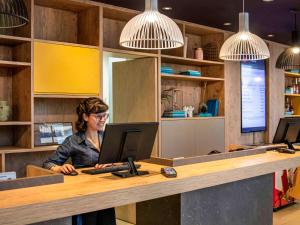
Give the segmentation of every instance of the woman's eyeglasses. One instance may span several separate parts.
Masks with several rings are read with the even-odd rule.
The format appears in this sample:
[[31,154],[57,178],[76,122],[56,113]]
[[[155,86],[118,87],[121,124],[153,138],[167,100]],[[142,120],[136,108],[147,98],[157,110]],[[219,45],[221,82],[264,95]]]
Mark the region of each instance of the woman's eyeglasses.
[[108,113],[99,113],[97,114],[89,114],[94,117],[95,117],[97,121],[104,121],[108,119],[109,115]]

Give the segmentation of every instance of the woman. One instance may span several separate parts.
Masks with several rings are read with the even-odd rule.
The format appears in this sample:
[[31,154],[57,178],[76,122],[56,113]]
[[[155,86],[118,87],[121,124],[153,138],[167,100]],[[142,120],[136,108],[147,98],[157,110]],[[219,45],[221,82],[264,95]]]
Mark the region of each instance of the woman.
[[[108,107],[100,98],[87,98],[77,106],[77,111],[78,119],[76,123],[76,128],[78,132],[66,138],[64,142],[59,146],[55,153],[46,160],[43,166],[48,169],[65,174],[69,174],[74,171],[76,167],[90,166],[94,166],[97,168],[102,168],[108,166],[108,164],[101,165],[97,164],[99,155],[104,126],[108,116]],[[115,212],[113,208],[84,214],[80,217],[73,217],[73,224],[92,225],[115,225]],[[71,157],[72,164],[67,163],[65,162]]]

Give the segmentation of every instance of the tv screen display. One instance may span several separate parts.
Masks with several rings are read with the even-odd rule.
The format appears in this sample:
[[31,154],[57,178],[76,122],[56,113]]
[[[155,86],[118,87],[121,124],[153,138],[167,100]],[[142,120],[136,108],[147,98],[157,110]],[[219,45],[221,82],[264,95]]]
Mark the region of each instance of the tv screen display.
[[265,60],[260,60],[258,61],[251,61],[241,62],[241,124],[241,132],[243,133],[265,131],[266,129],[266,79]]

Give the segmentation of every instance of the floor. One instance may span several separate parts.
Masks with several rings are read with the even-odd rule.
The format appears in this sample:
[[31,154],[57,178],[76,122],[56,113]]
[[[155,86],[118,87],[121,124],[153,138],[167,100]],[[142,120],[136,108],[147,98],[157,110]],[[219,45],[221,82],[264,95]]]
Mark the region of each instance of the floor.
[[[298,202],[298,203],[292,206],[287,207],[276,212],[274,212],[273,217],[273,225],[299,225],[300,223],[300,202]],[[118,220],[117,223],[117,225],[133,225],[119,220]]]
[[273,217],[273,225],[299,225],[300,223],[300,202],[299,202],[296,204],[280,210],[276,212],[274,212]]

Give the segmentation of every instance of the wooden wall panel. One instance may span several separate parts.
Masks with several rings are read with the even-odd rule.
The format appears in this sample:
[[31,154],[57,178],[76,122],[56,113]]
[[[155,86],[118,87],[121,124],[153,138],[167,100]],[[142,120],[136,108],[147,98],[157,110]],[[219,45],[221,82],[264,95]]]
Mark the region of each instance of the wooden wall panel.
[[31,121],[31,89],[31,69],[29,68],[17,68],[19,69],[14,69],[14,72],[12,80],[12,87],[13,91],[12,96],[12,109],[13,115],[12,115],[14,120],[25,121]]
[[[240,80],[240,62],[231,62],[227,61],[229,62],[225,62],[225,149],[231,144],[253,144],[253,133],[243,134],[241,132],[241,103]],[[260,142],[264,141],[265,132],[259,132],[255,134],[255,141]]]
[[35,107],[34,112],[34,122],[36,123],[49,122],[72,122],[73,124],[73,128],[75,128],[75,123],[77,119],[76,108],[79,103],[82,99],[71,99],[55,98],[51,99],[43,98],[36,98],[34,103]]
[[[11,126],[0,126],[0,147],[6,146],[10,146],[13,145],[13,127]],[[1,153],[1,149],[0,151]]]
[[78,15],[78,43],[82,43],[83,44],[99,46],[99,9],[98,7],[94,7],[87,10],[81,11]]
[[276,69],[275,66],[277,58],[282,51],[284,50],[285,46],[277,43],[270,42],[269,46],[271,57],[267,63],[267,103],[267,132],[261,132],[245,134],[241,134],[241,115],[240,108],[241,110],[240,87],[240,62],[225,62],[225,102],[226,100],[225,109],[225,140],[226,146],[233,144],[253,144],[254,139],[257,144],[262,142],[271,143],[277,127],[279,120],[284,114],[284,74],[283,70]]
[[17,178],[25,177],[26,175],[26,166],[29,164],[39,166],[41,167],[43,163],[53,152],[54,151],[51,151],[47,152],[30,152],[24,153],[10,154],[6,154],[5,160],[6,164],[6,171],[16,171],[17,175]]
[[0,99],[3,100],[8,101],[8,104],[11,105],[12,103],[12,71],[9,69],[4,68],[0,68]]
[[117,48],[126,49],[119,45],[119,39],[123,28],[127,22],[125,21],[115,20],[107,18],[104,18],[103,21],[103,45],[104,47],[113,48]]
[[77,14],[73,12],[57,9],[44,7],[35,5],[34,22],[34,26],[35,38],[48,40],[57,41],[77,43],[77,36],[78,31],[77,24]]
[[122,62],[113,63],[113,122],[147,122],[156,120],[156,115],[157,105],[156,94],[157,72],[156,74],[157,63],[154,58],[145,58],[141,59],[138,59]]
[[268,122],[267,141],[272,142],[280,118],[284,116],[284,86],[285,84],[284,71],[279,69],[275,68],[277,58],[285,48],[285,46],[279,44],[273,43],[269,43],[269,46],[271,57],[269,60],[269,90],[268,95],[269,103],[268,110],[269,108]]

